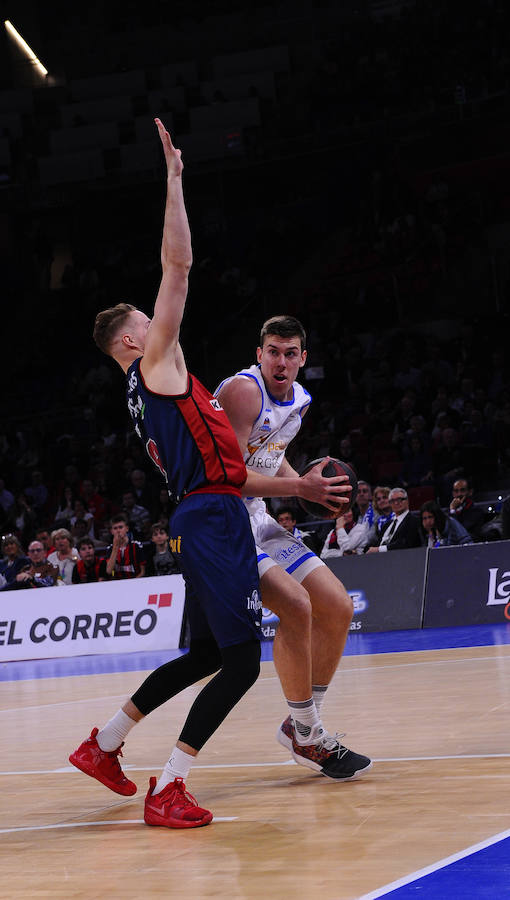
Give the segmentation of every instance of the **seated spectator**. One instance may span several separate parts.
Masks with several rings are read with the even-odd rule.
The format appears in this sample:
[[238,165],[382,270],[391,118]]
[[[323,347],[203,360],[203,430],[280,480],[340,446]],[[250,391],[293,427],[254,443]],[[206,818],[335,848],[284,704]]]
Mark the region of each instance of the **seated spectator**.
[[168,521],[172,512],[175,507],[170,498],[167,489],[164,487],[160,489],[155,509],[156,516],[155,517],[157,521]]
[[4,589],[6,590],[47,587],[57,585],[59,580],[59,569],[45,558],[44,547],[40,541],[32,541],[28,548],[28,555],[29,559],[27,564],[24,568],[16,577],[14,583]]
[[78,519],[87,521],[87,532],[89,536],[93,538],[95,536],[94,531],[94,517],[88,510],[84,501],[80,498],[75,498],[73,505],[73,513],[69,520],[69,523],[72,528]]
[[108,505],[106,499],[100,495],[91,479],[84,479],[81,486],[80,494],[89,512],[93,515],[94,519],[95,525],[101,524],[106,518],[108,514]]
[[374,523],[369,530],[368,539],[368,546],[376,546],[379,542],[383,527],[395,517],[391,504],[389,500],[390,488],[386,486],[376,486],[373,495]]
[[78,557],[78,550],[73,546],[70,532],[64,528],[59,528],[52,532],[51,536],[51,540],[57,549],[48,555],[48,562],[57,567],[59,572],[59,576],[62,582],[67,585],[72,584],[72,573]]
[[421,524],[420,528],[423,545],[434,548],[443,546],[460,545],[473,543],[473,539],[463,526],[453,518],[445,515],[438,504],[434,501],[427,501],[422,506],[420,512]]
[[473,490],[467,479],[462,478],[456,480],[453,485],[449,509],[449,515],[462,525],[475,541],[480,540],[480,533],[485,520],[485,514],[483,510],[475,506],[473,500]]
[[16,532],[21,542],[26,545],[32,537],[36,522],[36,514],[31,505],[29,500],[22,491],[17,497],[14,504],[9,511],[8,524],[10,529]]
[[297,522],[295,510],[290,506],[280,506],[275,517],[277,522],[289,532],[293,536],[301,539],[314,553],[318,554],[320,550],[320,541],[316,533],[312,531],[303,531],[297,526]]
[[9,511],[13,506],[15,501],[14,495],[8,490],[6,488],[4,479],[0,478],[0,520],[4,520],[7,515]]
[[129,528],[127,516],[122,512],[112,516],[110,528],[113,540],[106,551],[106,570],[108,577],[115,579],[122,579],[138,577],[143,577],[145,573],[145,556],[143,546],[140,542],[129,538]]
[[164,522],[156,522],[151,527],[151,536],[152,546],[148,549],[145,575],[149,576],[179,574],[179,569],[170,549],[168,527]]
[[320,554],[321,559],[325,560],[329,558],[340,557],[346,555],[359,555],[364,553],[368,540],[369,526],[365,518],[359,516],[360,511],[355,503],[353,508],[337,518],[335,524],[335,528],[331,530],[327,536]]
[[431,458],[422,440],[416,433],[410,436],[403,450],[404,461],[401,470],[400,479],[405,488],[416,487],[433,483],[433,475]]
[[152,494],[147,485],[145,472],[142,469],[134,468],[130,476],[131,488],[135,496],[135,503],[149,510],[154,506]]
[[74,503],[77,497],[73,489],[70,485],[65,485],[62,494],[55,516],[55,523],[59,523],[64,522],[69,524],[74,512]]
[[84,537],[88,537],[95,547],[101,542],[96,541],[95,537],[92,537],[89,532],[89,522],[84,519],[76,518],[74,523],[71,527],[70,531],[71,535],[71,541],[73,546],[77,547],[80,540]]
[[389,550],[408,549],[421,546],[421,541],[418,523],[414,516],[409,512],[408,494],[401,488],[396,487],[390,491],[389,500],[395,515],[394,519],[386,523],[382,530],[379,545],[367,548],[367,553],[384,552]]
[[11,584],[15,581],[16,577],[24,568],[30,564],[29,558],[25,555],[20,542],[18,538],[12,534],[7,534],[2,541],[2,553],[4,558],[0,562],[0,573],[5,579],[7,585]]
[[372,490],[370,485],[365,480],[359,480],[356,502],[359,512],[357,519],[361,519],[366,522],[369,528],[373,526],[376,519],[376,514],[372,502]]
[[123,493],[122,498],[122,512],[126,515],[129,527],[135,539],[140,539],[143,531],[143,520],[151,517],[149,511],[144,507],[136,503],[135,495],[133,491],[129,490]]
[[35,531],[35,539],[43,544],[44,549],[46,558],[55,548],[51,541],[50,529],[43,527]]
[[89,537],[85,536],[78,541],[77,548],[80,555],[72,572],[72,584],[100,582],[105,581],[107,577],[106,568],[106,560],[103,558],[96,558],[94,545],[92,540]]
[[43,473],[39,470],[34,470],[31,474],[31,485],[25,489],[25,493],[37,514],[40,514],[43,510],[48,500],[48,489],[44,483],[43,478]]

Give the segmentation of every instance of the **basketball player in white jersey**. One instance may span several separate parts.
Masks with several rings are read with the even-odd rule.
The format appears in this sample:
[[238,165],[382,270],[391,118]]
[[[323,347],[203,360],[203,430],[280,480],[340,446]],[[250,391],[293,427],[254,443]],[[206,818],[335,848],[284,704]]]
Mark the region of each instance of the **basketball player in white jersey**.
[[[245,498],[256,543],[263,604],[277,614],[280,620],[273,651],[274,661],[289,708],[289,715],[278,729],[277,740],[290,750],[295,761],[338,781],[352,780],[372,766],[370,759],[346,749],[337,738],[325,732],[320,716],[322,701],[341,658],[353,613],[352,601],[343,585],[317,556],[298,538],[293,537],[269,515],[261,497]],[[295,380],[306,361],[305,332],[300,322],[289,315],[270,318],[263,326],[257,353],[258,365],[242,370],[221,383],[216,394],[235,431],[248,471],[278,477],[297,476],[285,456],[286,447],[297,433],[311,400],[310,394]]]

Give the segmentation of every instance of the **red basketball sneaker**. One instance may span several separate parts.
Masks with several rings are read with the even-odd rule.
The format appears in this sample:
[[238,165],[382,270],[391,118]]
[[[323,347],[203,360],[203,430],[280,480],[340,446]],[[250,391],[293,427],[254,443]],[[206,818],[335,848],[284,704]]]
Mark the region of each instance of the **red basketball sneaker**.
[[99,730],[94,727],[89,738],[82,743],[69,757],[69,762],[83,772],[96,779],[116,793],[126,796],[133,796],[137,790],[136,784],[125,777],[117,757],[122,755],[121,749],[122,745],[115,750],[110,752],[103,751],[99,746],[96,739]]
[[145,801],[144,819],[146,824],[164,826],[172,828],[188,828],[197,827],[209,824],[212,820],[213,816],[211,812],[199,807],[195,798],[185,790],[185,783],[181,778],[177,778],[166,786],[160,793],[154,795],[152,792],[157,782],[156,777],[150,777],[149,788]]

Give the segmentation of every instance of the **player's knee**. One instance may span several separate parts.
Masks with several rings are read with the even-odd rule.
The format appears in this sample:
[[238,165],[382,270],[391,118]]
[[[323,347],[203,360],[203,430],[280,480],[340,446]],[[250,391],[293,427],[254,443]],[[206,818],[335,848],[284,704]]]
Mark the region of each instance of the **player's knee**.
[[333,604],[335,613],[342,621],[347,619],[350,623],[353,613],[353,601],[343,584],[339,583],[334,593]]
[[280,595],[276,601],[269,608],[278,615],[281,627],[290,627],[298,629],[303,632],[310,627],[312,616],[312,608],[309,594],[304,587],[300,584],[293,582],[291,590],[288,593]]
[[214,640],[208,639],[195,639],[191,638],[189,654],[194,661],[202,673],[200,677],[204,677],[219,670],[222,664],[222,657],[220,649]]
[[248,690],[256,681],[260,672],[260,661],[261,651],[259,641],[253,640],[222,649],[222,672],[228,676],[239,689],[240,695]]

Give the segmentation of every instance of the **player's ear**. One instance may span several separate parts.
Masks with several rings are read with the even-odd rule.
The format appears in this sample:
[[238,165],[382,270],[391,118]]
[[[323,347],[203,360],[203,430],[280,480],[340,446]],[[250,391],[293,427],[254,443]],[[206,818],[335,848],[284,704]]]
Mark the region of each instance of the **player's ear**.
[[256,352],[257,361],[260,365],[261,361],[262,355],[262,349],[259,345],[259,347],[257,347]]
[[307,351],[305,350],[303,350],[301,355],[300,368],[304,366],[306,362],[307,356]]

